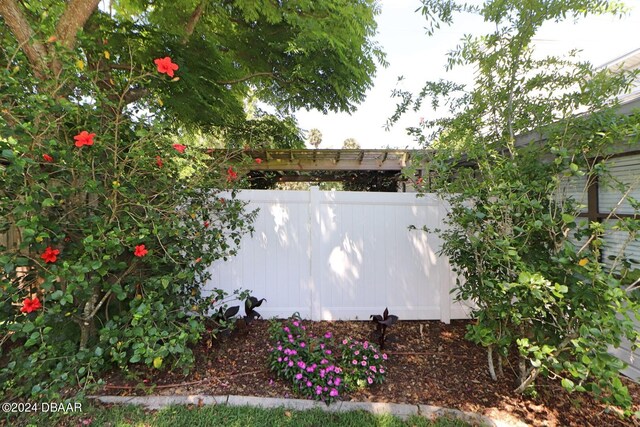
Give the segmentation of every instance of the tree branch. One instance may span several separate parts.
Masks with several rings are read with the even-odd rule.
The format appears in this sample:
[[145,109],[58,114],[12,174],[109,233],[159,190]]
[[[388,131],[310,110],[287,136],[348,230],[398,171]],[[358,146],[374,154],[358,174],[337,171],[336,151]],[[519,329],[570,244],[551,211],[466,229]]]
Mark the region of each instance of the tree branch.
[[47,68],[47,64],[46,60],[47,52],[46,47],[41,42],[37,40],[28,21],[15,0],[0,0],[0,14],[18,42],[20,47],[25,53],[37,78],[43,78]]
[[122,98],[126,104],[129,104],[138,100],[146,96],[150,93],[149,89],[145,88],[134,88],[127,91]]
[[182,41],[183,44],[185,44],[193,33],[197,24],[202,16],[204,9],[204,0],[199,3],[195,9],[186,25],[185,31],[185,35]]
[[225,81],[217,81],[216,83],[224,85],[231,85],[239,83],[258,77],[276,77],[276,75],[272,72],[255,72],[257,73],[250,74],[241,78]]
[[75,43],[78,30],[84,27],[84,25],[97,8],[100,0],[71,0],[68,4],[56,27],[55,33],[58,39],[64,47],[71,49]]

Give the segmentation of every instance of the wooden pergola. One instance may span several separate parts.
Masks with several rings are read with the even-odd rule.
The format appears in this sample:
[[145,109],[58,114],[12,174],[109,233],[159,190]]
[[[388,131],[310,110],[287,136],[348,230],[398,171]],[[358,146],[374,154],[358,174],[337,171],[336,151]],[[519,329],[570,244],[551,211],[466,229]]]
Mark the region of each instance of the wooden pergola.
[[[425,157],[425,151],[415,150],[381,149],[256,149],[237,151],[222,149],[207,150],[213,157],[224,157],[231,161],[243,162],[243,169],[248,170],[249,180],[259,187],[266,182],[317,182],[336,181],[358,183],[376,182],[379,189],[385,181],[387,189],[392,181],[396,187],[404,181],[401,175],[402,170],[418,157],[422,163]],[[402,191],[406,191],[402,184]],[[251,163],[246,161],[252,159]]]
[[390,171],[395,170],[399,171],[408,166],[412,158],[418,151],[414,150],[380,149],[295,149],[291,150],[273,149],[266,149],[262,150],[251,150],[243,153],[263,161],[259,164],[252,165],[251,169],[258,171]]
[[[248,169],[249,179],[257,183],[265,178],[273,182],[316,182],[337,181],[357,183],[363,183],[382,180],[388,183],[393,182],[397,185],[402,182],[401,172],[405,167],[410,166],[413,160],[419,158],[424,161],[425,151],[393,149],[256,149],[233,152],[225,149],[208,150],[214,156],[221,156],[226,157],[233,161],[245,159],[243,167]],[[251,163],[246,163],[247,158],[254,159]]]

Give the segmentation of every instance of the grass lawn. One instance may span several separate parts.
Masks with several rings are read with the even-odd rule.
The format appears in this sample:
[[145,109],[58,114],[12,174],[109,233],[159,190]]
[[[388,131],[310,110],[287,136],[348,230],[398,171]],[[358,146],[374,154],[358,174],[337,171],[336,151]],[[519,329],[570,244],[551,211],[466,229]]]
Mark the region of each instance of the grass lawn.
[[293,427],[312,426],[322,427],[377,426],[391,427],[400,426],[433,427],[466,427],[470,425],[461,421],[442,418],[434,422],[421,417],[415,416],[406,421],[387,415],[380,416],[361,411],[341,413],[329,413],[316,409],[308,411],[292,411],[281,408],[275,409],[265,409],[246,407],[233,407],[224,405],[201,407],[174,406],[160,411],[147,411],[135,406],[121,406],[103,407],[84,404],[82,413],[68,414],[23,414],[17,418],[4,418],[0,424],[15,426],[97,426],[126,427],[159,426],[176,427],[187,426],[191,427],[202,426],[235,426],[239,427],[254,426],[289,426]]

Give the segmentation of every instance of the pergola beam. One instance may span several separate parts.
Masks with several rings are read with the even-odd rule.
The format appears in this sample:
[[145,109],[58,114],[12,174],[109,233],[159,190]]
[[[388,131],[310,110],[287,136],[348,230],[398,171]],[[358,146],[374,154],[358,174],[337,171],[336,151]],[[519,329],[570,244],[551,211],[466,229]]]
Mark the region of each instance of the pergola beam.
[[262,162],[254,162],[248,167],[254,171],[344,171],[349,170],[356,171],[360,170],[377,171],[398,171],[406,167],[417,150],[353,149],[296,149],[292,150],[272,149],[248,150],[236,153],[230,153],[225,149],[209,150],[213,156],[219,155],[235,157],[239,160],[246,157],[262,159]]

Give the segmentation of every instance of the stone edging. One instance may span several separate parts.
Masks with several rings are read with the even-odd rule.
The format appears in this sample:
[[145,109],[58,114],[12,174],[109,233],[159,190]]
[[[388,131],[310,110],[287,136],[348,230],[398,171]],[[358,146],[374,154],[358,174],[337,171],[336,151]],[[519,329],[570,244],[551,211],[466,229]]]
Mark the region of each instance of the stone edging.
[[140,405],[152,410],[157,410],[172,405],[213,405],[224,404],[232,406],[247,406],[267,408],[282,408],[302,411],[312,409],[318,409],[330,412],[344,412],[358,410],[363,410],[375,414],[390,414],[406,420],[412,415],[417,415],[432,419],[443,417],[455,418],[476,425],[495,427],[506,427],[510,424],[474,413],[428,405],[418,404],[419,405],[372,402],[346,402],[338,401],[328,406],[322,402],[299,399],[266,398],[251,396],[221,395],[212,396],[208,395],[143,396],[110,396],[88,396],[88,398],[107,404],[123,404]]

